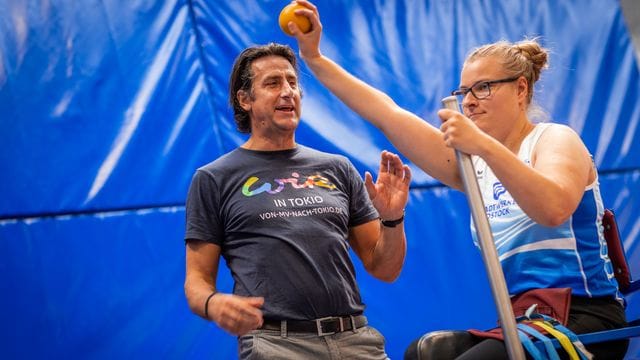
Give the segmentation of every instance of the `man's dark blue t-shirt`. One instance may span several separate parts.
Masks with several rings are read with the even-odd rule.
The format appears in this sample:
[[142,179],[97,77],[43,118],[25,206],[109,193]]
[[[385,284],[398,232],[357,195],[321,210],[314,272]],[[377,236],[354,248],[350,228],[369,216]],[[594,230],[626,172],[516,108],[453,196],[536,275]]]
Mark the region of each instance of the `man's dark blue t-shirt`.
[[364,309],[355,279],[355,271],[349,255],[348,228],[377,219],[378,215],[367,194],[361,178],[349,160],[343,156],[325,153],[299,145],[295,149],[280,151],[255,151],[239,148],[196,171],[189,192],[186,205],[187,229],[185,238],[210,242],[219,246],[234,279],[234,294],[242,296],[261,296],[266,299],[262,309],[265,319],[309,320],[328,316],[360,314]]

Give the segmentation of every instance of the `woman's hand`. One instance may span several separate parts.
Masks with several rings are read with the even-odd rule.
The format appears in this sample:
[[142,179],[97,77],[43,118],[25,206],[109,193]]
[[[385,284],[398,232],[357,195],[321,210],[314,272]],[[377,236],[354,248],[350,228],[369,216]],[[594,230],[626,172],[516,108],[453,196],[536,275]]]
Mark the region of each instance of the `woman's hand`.
[[321,56],[319,45],[322,32],[322,25],[319,18],[319,14],[317,8],[311,2],[304,0],[296,0],[295,2],[300,5],[305,7],[307,9],[299,9],[295,11],[296,15],[307,17],[311,24],[311,28],[307,33],[303,33],[297,25],[293,22],[288,22],[288,27],[291,32],[298,42],[299,50],[301,58],[305,61],[307,61]]
[[492,141],[491,137],[480,129],[476,125],[473,121],[462,114],[456,111],[448,109],[442,109],[438,111],[438,115],[442,121],[440,129],[443,134],[443,140],[447,146],[455,149],[467,154],[481,155],[488,143]]

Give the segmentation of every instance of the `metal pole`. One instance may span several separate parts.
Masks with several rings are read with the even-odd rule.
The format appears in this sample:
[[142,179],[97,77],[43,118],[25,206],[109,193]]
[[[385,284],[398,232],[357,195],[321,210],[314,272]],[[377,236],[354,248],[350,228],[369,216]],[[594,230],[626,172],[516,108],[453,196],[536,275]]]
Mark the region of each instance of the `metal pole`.
[[[464,187],[477,233],[482,256],[489,279],[492,292],[497,309],[509,358],[516,360],[525,360],[525,356],[523,348],[518,336],[516,323],[507,289],[506,283],[497,252],[495,246],[493,237],[484,207],[484,204],[476,178],[472,161],[469,155],[456,150],[455,152]],[[450,96],[442,99],[442,103],[445,108],[461,112],[456,96]]]

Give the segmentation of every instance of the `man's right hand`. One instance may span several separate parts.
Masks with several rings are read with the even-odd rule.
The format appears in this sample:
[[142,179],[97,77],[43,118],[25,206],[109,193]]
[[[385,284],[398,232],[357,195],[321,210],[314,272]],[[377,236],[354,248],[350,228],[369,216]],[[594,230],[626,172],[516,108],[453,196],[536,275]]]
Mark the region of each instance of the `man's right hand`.
[[226,331],[234,335],[240,336],[249,332],[262,326],[263,322],[263,318],[261,308],[264,303],[264,297],[244,297],[228,294],[216,293],[209,302],[209,316],[217,325]]

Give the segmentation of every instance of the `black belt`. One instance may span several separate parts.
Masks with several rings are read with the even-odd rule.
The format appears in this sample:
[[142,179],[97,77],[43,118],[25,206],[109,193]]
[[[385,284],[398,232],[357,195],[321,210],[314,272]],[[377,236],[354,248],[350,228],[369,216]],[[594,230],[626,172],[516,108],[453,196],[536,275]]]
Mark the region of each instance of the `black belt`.
[[313,320],[299,321],[301,320],[265,320],[263,324],[260,328],[262,330],[275,330],[280,331],[284,336],[288,332],[314,333],[320,336],[324,336],[357,329],[367,325],[367,318],[363,315],[357,315],[355,316],[333,317],[326,317]]

